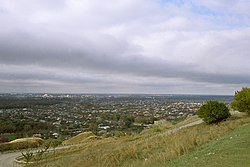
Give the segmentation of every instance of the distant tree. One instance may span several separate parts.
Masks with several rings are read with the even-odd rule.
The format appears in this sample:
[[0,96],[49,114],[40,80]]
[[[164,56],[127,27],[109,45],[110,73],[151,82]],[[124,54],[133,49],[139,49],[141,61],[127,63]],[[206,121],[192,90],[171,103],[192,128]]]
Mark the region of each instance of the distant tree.
[[116,136],[114,137],[119,137],[124,136],[124,133],[122,131],[116,130],[114,135]]
[[231,103],[231,107],[234,109],[239,111],[240,112],[248,112],[246,113],[250,114],[250,88],[244,87],[239,91],[237,91],[236,90],[235,95],[233,102]]
[[231,116],[230,112],[229,114],[229,109],[227,108],[225,104],[217,101],[208,101],[208,102],[201,106],[197,114],[198,114],[199,117],[203,119],[204,122],[209,123],[207,124],[217,123]]
[[126,116],[125,123],[125,125],[128,129],[134,122],[134,117],[131,115],[127,115],[129,116]]
[[90,131],[94,132],[92,133],[97,133],[98,129],[98,127],[96,123],[92,122],[90,124],[89,122],[89,127],[88,127]]
[[27,124],[25,126],[24,124],[23,130],[24,128],[24,133],[25,131],[28,136],[28,132],[32,129],[31,126],[32,125]]

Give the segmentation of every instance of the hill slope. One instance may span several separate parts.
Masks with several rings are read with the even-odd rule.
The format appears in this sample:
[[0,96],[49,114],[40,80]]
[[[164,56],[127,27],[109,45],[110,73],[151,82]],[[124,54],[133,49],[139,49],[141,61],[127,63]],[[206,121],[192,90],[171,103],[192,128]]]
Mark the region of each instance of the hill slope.
[[201,147],[199,147],[194,151],[188,154],[181,156],[177,158],[154,166],[155,167],[177,167],[181,166],[190,167],[214,167],[212,166],[221,167],[250,167],[250,124],[246,124],[248,125],[236,129],[218,140],[215,140]]
[[81,133],[63,142],[63,146],[64,145],[79,144],[80,143],[95,139],[96,138],[98,137],[91,132],[83,132],[85,133]]
[[[104,167],[113,167],[122,166],[126,167],[157,166],[165,166],[167,161],[171,160],[179,156],[192,154],[192,150],[195,150],[203,145],[203,144],[215,139],[219,139],[226,134],[230,132],[234,129],[236,129],[250,123],[250,117],[245,117],[243,118],[234,118],[216,125],[207,125],[205,124],[195,125],[191,127],[186,126],[191,123],[184,122],[179,125],[178,124],[171,127],[168,126],[164,127],[155,127],[140,134],[132,136],[126,136],[118,138],[106,138],[99,140],[85,142],[80,145],[77,145],[68,149],[56,151],[56,154],[51,154],[50,159],[51,161],[47,162],[46,166],[61,167],[69,166],[74,167],[87,167],[91,166]],[[210,152],[203,153],[199,154],[202,157]],[[211,150],[210,156],[216,155]],[[193,166],[192,161],[189,165]],[[241,157],[240,153],[237,157]],[[186,166],[186,162],[185,165],[178,165],[181,166]],[[245,133],[245,131],[238,134]],[[183,163],[181,161],[177,163]],[[43,167],[45,164],[41,164]],[[171,163],[169,166],[173,166]],[[193,124],[193,120],[191,124]],[[179,128],[184,127],[186,128]]]
[[38,143],[43,141],[43,139],[36,137],[32,137],[28,138],[24,138],[16,139],[8,143],[18,143],[27,142],[34,143]]

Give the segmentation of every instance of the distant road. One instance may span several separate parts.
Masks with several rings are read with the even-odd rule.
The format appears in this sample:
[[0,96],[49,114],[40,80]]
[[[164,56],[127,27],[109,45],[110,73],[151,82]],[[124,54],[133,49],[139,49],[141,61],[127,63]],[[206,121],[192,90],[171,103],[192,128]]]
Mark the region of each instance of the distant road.
[[[18,152],[14,152],[8,153],[0,154],[0,167],[19,167],[20,165],[21,164],[16,164],[14,161],[16,158],[22,155],[21,153],[23,152],[19,151]],[[196,125],[200,124],[204,121],[201,120],[200,120],[193,122],[182,126],[177,128],[171,129],[168,131],[167,131],[164,133],[158,134],[160,135],[164,135],[162,136],[168,135],[172,133],[174,133],[181,129]],[[70,148],[68,147],[74,146],[76,145],[71,145],[69,146],[60,146],[55,149],[57,149]],[[36,151],[35,148],[34,151]],[[79,145],[78,143],[77,145]],[[52,150],[51,148],[50,150]]]
[[15,164],[14,160],[19,156],[21,156],[21,152],[10,152],[12,153],[8,153],[0,154],[0,167],[15,167],[19,165]]

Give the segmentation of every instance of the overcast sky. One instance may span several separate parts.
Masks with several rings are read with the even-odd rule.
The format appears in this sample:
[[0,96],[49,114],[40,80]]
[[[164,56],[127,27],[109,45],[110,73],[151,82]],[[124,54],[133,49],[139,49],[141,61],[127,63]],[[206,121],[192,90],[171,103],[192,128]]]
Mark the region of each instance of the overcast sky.
[[72,93],[142,93],[165,94],[231,94],[245,86],[250,86],[250,0],[104,0],[0,0],[0,92],[5,93],[11,92]]

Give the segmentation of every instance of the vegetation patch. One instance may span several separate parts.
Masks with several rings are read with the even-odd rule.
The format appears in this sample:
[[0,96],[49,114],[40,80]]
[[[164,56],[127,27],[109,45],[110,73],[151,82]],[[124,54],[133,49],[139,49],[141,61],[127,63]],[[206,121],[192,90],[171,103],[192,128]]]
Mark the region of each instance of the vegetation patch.
[[94,140],[98,138],[96,135],[91,132],[84,132],[82,133],[81,133],[67,140],[63,141],[63,145],[67,145],[78,144],[80,143],[89,141]]
[[31,137],[29,138],[24,138],[16,139],[12,141],[8,142],[11,143],[20,143],[24,142],[35,143],[42,143],[43,141],[43,139],[36,137]]
[[10,140],[13,140],[17,138],[17,135],[13,135],[15,134],[11,135],[4,135],[0,136],[0,138],[3,137],[1,138],[6,138]]
[[250,116],[250,88],[244,87],[239,91],[236,91],[235,94],[234,100],[231,104],[232,108],[239,111],[240,112],[245,112],[249,114]]
[[249,142],[250,135],[249,130],[250,132],[250,124],[246,125],[234,130],[221,138],[215,140],[195,149],[195,150],[189,153],[174,159],[152,166],[153,167],[177,167],[181,166],[190,167],[198,166],[207,167],[215,166],[218,167],[248,167],[250,163],[250,140]]
[[10,142],[5,143],[1,143],[0,146],[0,152],[8,151],[13,150],[18,150],[30,148],[36,148],[42,145],[43,141],[42,139],[38,138],[26,138],[22,139],[17,139]]
[[94,166],[101,167],[134,166],[152,166],[157,164],[160,162],[164,162],[193,151],[199,146],[209,142],[210,140],[217,139],[229,132],[243,125],[250,123],[250,117],[237,118],[235,115],[231,118],[218,124],[209,125],[203,124],[185,128],[174,131],[180,125],[176,125],[169,129],[165,129],[163,128],[161,132],[147,131],[150,133],[143,133],[139,135],[129,136],[125,136],[118,138],[107,138],[90,142],[83,143],[77,146],[62,150],[58,150],[55,155],[51,156],[52,161],[50,161],[46,164],[41,164],[41,166],[51,166],[55,167],[59,166],[61,167],[68,166],[75,167]]
[[208,102],[201,106],[197,114],[198,114],[199,117],[203,119],[203,121],[209,124],[213,123],[217,123],[225,119],[226,119],[231,116],[229,110],[225,104],[217,101],[208,101]]

